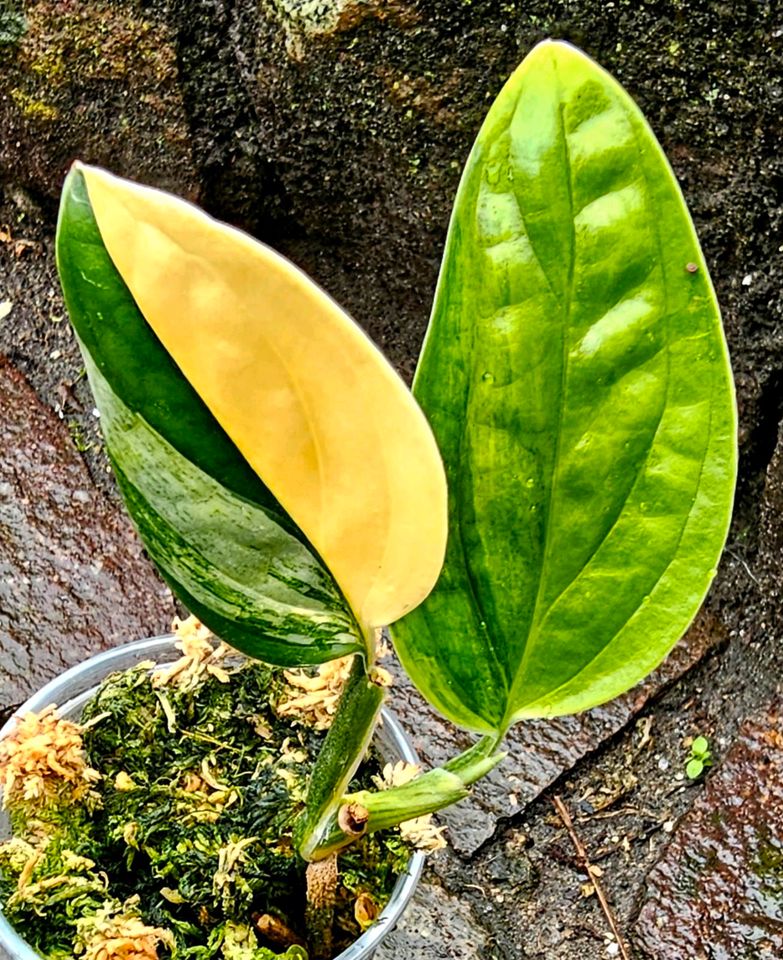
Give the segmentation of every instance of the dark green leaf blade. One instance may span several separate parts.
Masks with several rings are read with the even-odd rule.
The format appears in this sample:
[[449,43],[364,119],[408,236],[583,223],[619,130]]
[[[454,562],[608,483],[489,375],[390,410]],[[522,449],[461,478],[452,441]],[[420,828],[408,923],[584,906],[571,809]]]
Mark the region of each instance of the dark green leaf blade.
[[392,629],[403,663],[425,696],[456,722],[478,729],[502,730],[521,716],[550,716],[585,709],[621,693],[656,666],[688,626],[709,586],[728,528],[736,467],[733,387],[717,304],[682,196],[660,148],[635,104],[603,70],[574,48],[550,41],[537,47],[508,82],[486,120],[466,167],[453,215],[434,311],[413,391],[433,424],[447,468],[450,491],[450,538],[444,574],[427,601]]

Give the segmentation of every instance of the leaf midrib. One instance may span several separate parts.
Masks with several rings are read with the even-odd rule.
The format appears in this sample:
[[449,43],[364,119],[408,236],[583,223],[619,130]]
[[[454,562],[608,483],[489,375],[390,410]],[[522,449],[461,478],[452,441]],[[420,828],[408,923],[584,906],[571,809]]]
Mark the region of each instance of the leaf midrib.
[[[576,238],[574,218],[574,204],[571,162],[564,117],[565,107],[562,96],[562,84],[558,75],[558,118],[563,147],[563,157],[567,172],[566,182],[569,211],[569,260],[564,299],[562,303],[561,342],[561,373],[554,455],[546,502],[546,531],[543,555],[539,569],[532,615],[519,662],[512,684],[501,729],[506,729],[510,724],[516,692],[525,674],[525,666],[530,657],[531,645],[530,641],[538,622],[544,577],[552,549],[552,531],[554,526],[551,516],[553,497],[559,475],[561,441],[566,389],[568,381],[568,332],[571,314],[576,253]],[[558,73],[557,64],[553,57],[553,69],[556,77]]]
[[[489,628],[489,621],[481,600],[481,590],[476,582],[464,536],[464,512],[462,506],[466,501],[465,492],[467,470],[459,469],[456,476],[455,502],[457,506],[456,513],[456,529],[459,549],[466,580],[469,590],[471,604],[478,618],[478,628],[485,641],[485,647],[492,657],[496,668],[496,674],[502,679],[505,690],[509,693],[508,677],[495,648]],[[465,366],[471,375],[466,377],[462,423],[467,425],[469,421],[469,412],[471,408],[471,399],[476,373],[475,362]],[[461,429],[459,433],[457,464],[464,464],[468,462],[464,455],[464,450],[468,429]],[[472,336],[467,356],[474,357],[473,341],[475,337],[475,326],[470,326]]]

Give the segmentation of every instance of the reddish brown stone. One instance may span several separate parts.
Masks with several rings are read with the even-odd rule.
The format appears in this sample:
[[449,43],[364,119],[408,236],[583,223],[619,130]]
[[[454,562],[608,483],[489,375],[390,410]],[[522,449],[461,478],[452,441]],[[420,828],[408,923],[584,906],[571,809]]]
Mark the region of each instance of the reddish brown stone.
[[658,960],[680,960],[686,956],[695,960],[779,960],[783,955],[783,699],[779,699],[758,717],[746,723],[722,765],[711,776],[701,797],[681,820],[663,856],[648,878],[647,897],[637,923],[638,943],[645,954]]
[[14,706],[63,669],[106,647],[165,631],[174,611],[171,597],[144,556],[129,522],[94,486],[61,421],[39,401],[23,377],[8,362],[0,359],[0,652],[0,712]]

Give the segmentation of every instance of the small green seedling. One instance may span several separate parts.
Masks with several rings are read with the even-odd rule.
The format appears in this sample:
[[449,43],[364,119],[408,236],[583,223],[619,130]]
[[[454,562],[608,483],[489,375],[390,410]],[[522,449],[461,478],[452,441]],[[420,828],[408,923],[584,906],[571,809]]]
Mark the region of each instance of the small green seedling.
[[706,769],[712,766],[713,761],[708,739],[703,736],[697,736],[693,741],[690,747],[690,752],[686,761],[686,774],[689,779],[696,780],[703,774]]

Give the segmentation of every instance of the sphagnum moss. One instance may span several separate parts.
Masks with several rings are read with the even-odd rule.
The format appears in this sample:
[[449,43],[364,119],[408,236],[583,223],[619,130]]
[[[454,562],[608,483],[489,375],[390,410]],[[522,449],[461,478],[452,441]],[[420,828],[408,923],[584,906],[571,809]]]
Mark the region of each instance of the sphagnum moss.
[[[332,703],[335,667],[329,666],[328,683],[229,656],[226,647],[214,647],[207,632],[192,620],[177,625],[182,656],[172,667],[157,669],[149,662],[109,677],[84,709],[80,726],[59,718],[53,709],[22,719],[16,732],[1,746],[0,769],[15,836],[0,846],[0,886],[7,918],[42,955],[55,960],[74,955],[90,960],[150,960],[164,956],[250,960],[307,958],[305,867],[291,845],[293,825],[303,808],[308,774],[329,723],[311,723],[326,711],[313,711],[318,690]],[[360,934],[385,903],[411,851],[397,830],[367,837],[340,856],[333,936],[334,953]],[[379,762],[371,757],[351,787],[368,789],[381,774]]]

